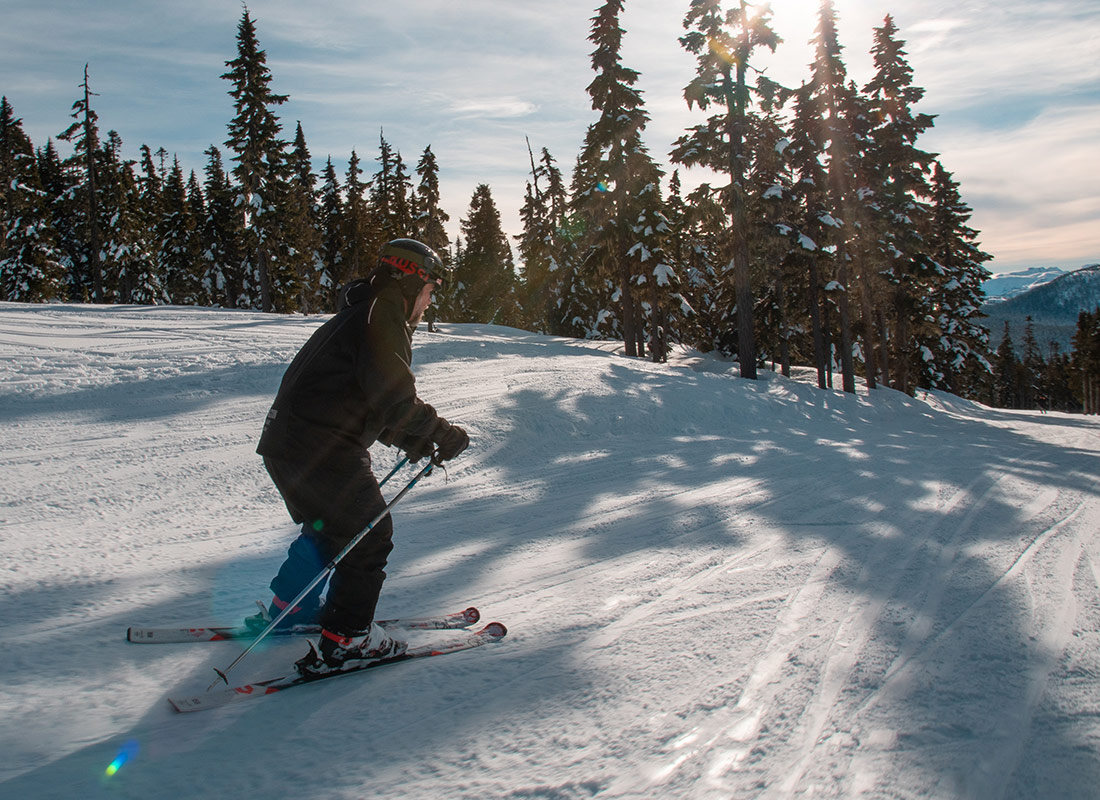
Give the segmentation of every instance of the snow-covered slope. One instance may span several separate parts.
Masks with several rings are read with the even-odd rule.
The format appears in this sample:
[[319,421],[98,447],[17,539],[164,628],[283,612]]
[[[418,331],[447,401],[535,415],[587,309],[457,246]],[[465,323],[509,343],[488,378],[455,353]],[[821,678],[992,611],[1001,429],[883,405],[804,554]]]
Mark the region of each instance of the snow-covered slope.
[[[422,395],[472,433],[470,451],[410,493],[396,513],[398,530],[380,614],[417,614],[476,605],[512,630],[498,645],[306,687],[215,712],[177,716],[164,700],[168,694],[201,692],[241,648],[235,643],[148,646],[125,642],[126,625],[239,620],[260,598],[294,531],[252,448],[284,366],[319,321],[221,310],[0,305],[0,643],[1,795],[15,798],[658,798],[767,797],[1017,798],[1094,796],[1100,775],[1100,422],[1082,417],[993,410],[941,394],[912,399],[886,390],[850,396],[768,374],[757,382],[740,381],[720,362],[686,354],[663,366],[625,359],[614,345],[548,338],[501,328],[453,325],[416,337],[415,364]],[[233,674],[241,681],[282,669],[305,645],[283,640],[247,658]],[[396,463],[394,452],[377,448],[379,470]]]
[[991,303],[1004,301],[1047,283],[1065,274],[1065,270],[1055,267],[1033,267],[1024,270],[1008,273],[995,274],[983,283],[987,302]]

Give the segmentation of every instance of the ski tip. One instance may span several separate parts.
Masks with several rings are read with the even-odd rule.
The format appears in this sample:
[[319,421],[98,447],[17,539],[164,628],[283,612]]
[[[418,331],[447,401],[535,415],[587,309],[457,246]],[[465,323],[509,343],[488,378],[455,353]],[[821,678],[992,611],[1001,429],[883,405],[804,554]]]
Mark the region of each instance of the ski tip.
[[481,616],[479,610],[475,607],[471,607],[462,612],[463,619],[469,624],[473,624],[479,621]]
[[491,622],[483,628],[482,633],[494,639],[499,639],[505,637],[507,634],[507,628],[503,623],[497,622]]

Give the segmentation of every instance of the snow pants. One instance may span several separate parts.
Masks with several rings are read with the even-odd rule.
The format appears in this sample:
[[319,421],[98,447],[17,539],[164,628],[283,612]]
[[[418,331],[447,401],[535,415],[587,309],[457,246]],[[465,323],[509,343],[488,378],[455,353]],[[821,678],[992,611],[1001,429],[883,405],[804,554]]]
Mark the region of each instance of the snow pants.
[[[276,597],[285,602],[291,601],[387,505],[372,471],[369,452],[361,454],[326,458],[323,465],[265,456],[264,464],[272,480],[282,496],[292,519],[301,526],[301,533],[289,548],[287,557],[270,586]],[[330,577],[326,599],[320,611],[320,623],[326,629],[345,636],[360,634],[369,630],[385,576],[384,568],[392,548],[392,518],[387,514],[340,562]],[[306,613],[317,607],[324,585],[323,581],[300,604]]]

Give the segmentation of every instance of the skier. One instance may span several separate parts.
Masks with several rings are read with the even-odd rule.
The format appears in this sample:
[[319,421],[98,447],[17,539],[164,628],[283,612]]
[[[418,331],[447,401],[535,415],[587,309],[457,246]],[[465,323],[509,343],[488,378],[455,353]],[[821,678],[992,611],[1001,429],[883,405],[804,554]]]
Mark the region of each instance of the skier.
[[[413,239],[396,239],[383,246],[377,267],[366,278],[354,280],[340,290],[337,313],[311,336],[287,369],[266,420],[257,449],[293,520],[303,526],[270,586],[275,595],[267,611],[246,620],[250,628],[261,631],[386,505],[371,467],[369,447],[376,441],[401,448],[413,463],[427,457],[440,463],[457,457],[470,443],[465,430],[441,417],[418,397],[411,368],[411,335],[432,300],[432,292],[443,280],[443,262],[431,248]],[[322,606],[323,581],[279,623],[286,626],[319,622],[323,631],[317,647],[297,663],[300,673],[332,671],[351,660],[399,655],[407,647],[374,622],[375,609],[385,576],[384,568],[392,548],[392,519],[387,515],[335,568]]]

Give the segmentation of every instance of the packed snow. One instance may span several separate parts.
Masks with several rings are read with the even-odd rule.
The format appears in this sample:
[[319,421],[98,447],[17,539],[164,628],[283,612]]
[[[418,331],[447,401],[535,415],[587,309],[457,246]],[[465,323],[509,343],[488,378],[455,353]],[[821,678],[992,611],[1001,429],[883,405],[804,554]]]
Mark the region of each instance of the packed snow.
[[[202,692],[243,647],[238,642],[151,645],[126,642],[127,625],[234,623],[254,610],[295,531],[253,448],[286,363],[322,319],[212,309],[1,304],[0,309],[0,643],[0,796],[15,798],[803,798],[1086,798],[1100,788],[1100,436],[1097,418],[991,409],[944,394],[818,390],[812,373],[741,380],[730,363],[680,350],[666,366],[623,357],[621,344],[560,339],[491,326],[449,325],[416,333],[414,363],[421,395],[472,434],[471,449],[411,491],[396,509],[396,544],[379,610],[386,617],[479,608],[511,629],[505,640],[475,650],[343,677],[207,712],[177,715],[165,698]],[[283,639],[257,649],[230,674],[235,683],[279,675],[306,649],[305,641]],[[378,445],[373,454],[380,475],[398,461],[398,453]],[[386,490],[392,494],[414,471],[406,468]]]

